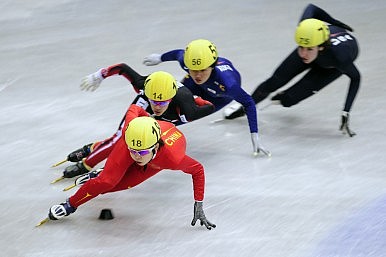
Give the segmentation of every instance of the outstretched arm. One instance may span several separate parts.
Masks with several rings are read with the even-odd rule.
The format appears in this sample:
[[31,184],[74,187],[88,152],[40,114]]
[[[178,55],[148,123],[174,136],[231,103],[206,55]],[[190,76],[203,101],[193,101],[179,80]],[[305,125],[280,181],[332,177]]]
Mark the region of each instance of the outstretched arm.
[[162,62],[171,61],[178,61],[182,69],[187,70],[185,67],[183,59],[184,54],[184,50],[182,49],[175,49],[177,50],[172,50],[167,52],[163,54],[159,54],[155,53],[149,55],[144,58],[143,64],[150,66],[157,65]]
[[125,77],[126,79],[130,81],[134,88],[137,93],[144,88],[144,82],[147,76],[143,76],[138,73],[125,63],[122,63],[110,66],[106,69],[103,71],[102,69],[102,76],[105,78],[115,75],[121,75]]
[[360,73],[356,67],[354,63],[350,63],[342,72],[350,78],[350,83],[345,103],[343,111],[348,112],[350,112],[352,105],[357,94],[360,86],[360,80],[361,78]]
[[203,208],[203,203],[205,183],[205,178],[204,169],[201,163],[186,155],[185,155],[179,165],[178,169],[180,169],[184,172],[192,175],[195,202],[194,207],[193,218],[191,222],[191,226],[195,226],[196,222],[199,220],[201,226],[205,225],[205,227],[209,230],[216,227],[216,225],[210,222],[206,217]]
[[108,67],[100,69],[96,72],[89,75],[83,78],[80,86],[82,90],[89,90],[93,91],[97,89],[103,80],[108,77],[116,75],[121,75],[131,82],[135,91],[138,93],[144,86],[144,82],[147,76],[143,76],[139,74],[126,64],[120,63],[121,64],[116,64]]
[[172,169],[184,171],[184,173],[191,174],[193,183],[194,199],[196,201],[203,201],[204,197],[205,185],[205,175],[204,168],[202,164],[196,160],[192,158],[187,155],[185,155],[178,165],[178,166]]
[[355,98],[358,92],[360,83],[360,74],[358,70],[355,65],[352,63],[343,69],[343,73],[347,75],[350,79],[350,83],[344,106],[344,107],[341,118],[341,124],[339,129],[345,134],[349,135],[351,137],[355,136],[356,134],[355,132],[351,130],[349,126],[350,118],[350,111]]

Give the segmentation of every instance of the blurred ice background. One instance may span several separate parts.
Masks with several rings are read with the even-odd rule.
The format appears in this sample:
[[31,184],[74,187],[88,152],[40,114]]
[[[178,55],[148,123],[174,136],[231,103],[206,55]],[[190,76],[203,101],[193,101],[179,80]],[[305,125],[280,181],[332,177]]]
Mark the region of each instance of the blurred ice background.
[[[190,226],[193,209],[191,177],[179,172],[165,171],[134,189],[101,196],[80,207],[74,214],[60,221],[48,223],[38,228],[33,227],[46,216],[50,206],[63,201],[75,191],[62,192],[73,180],[49,184],[54,179],[61,176],[64,165],[54,168],[49,167],[83,144],[108,137],[114,132],[122,116],[134,97],[134,91],[125,79],[119,76],[105,80],[100,88],[93,93],[79,91],[80,78],[102,68],[123,61],[144,75],[162,69],[181,79],[184,74],[176,63],[164,63],[150,68],[141,64],[146,55],[183,47],[195,38],[207,38],[216,44],[221,56],[231,59],[242,75],[244,88],[249,92],[266,79],[295,46],[293,32],[307,1],[212,0],[208,1],[122,1],[37,0],[33,1],[5,0],[0,3],[0,141],[1,185],[0,189],[1,215],[0,244],[3,256],[198,256],[337,257],[386,256],[386,169],[384,147],[386,138],[385,125],[385,59],[384,42],[386,37],[382,29],[386,24],[386,1],[376,0],[371,2],[319,0],[314,3],[354,28],[362,49],[357,64],[362,74],[362,84],[351,113],[351,127],[358,135],[353,138],[342,136],[338,130],[340,115],[348,87],[348,77],[342,77],[313,97],[289,109],[273,106],[259,113],[260,136],[265,147],[272,151],[273,158],[253,158],[246,118],[216,123],[211,122],[221,117],[221,112],[180,127],[188,139],[188,153],[205,165],[207,177],[205,207],[207,218],[218,225],[213,231]],[[102,208],[112,208],[115,219],[107,221],[97,219]]]

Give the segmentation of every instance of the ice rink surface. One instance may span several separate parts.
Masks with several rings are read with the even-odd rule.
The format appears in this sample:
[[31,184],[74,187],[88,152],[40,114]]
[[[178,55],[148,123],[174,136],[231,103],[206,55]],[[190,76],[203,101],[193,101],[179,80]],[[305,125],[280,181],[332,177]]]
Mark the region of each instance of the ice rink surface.
[[[184,74],[175,61],[152,67],[143,66],[142,61],[146,55],[184,47],[189,41],[199,38],[207,38],[216,44],[220,55],[229,58],[242,74],[244,88],[249,92],[266,79],[295,46],[293,32],[307,1],[216,0],[212,1],[122,1],[37,0],[33,1],[5,0],[0,3],[0,117],[1,209],[0,238],[1,256],[46,257],[74,256],[78,257],[101,256],[179,256],[346,257],[386,257],[386,221],[385,102],[386,92],[385,53],[386,0],[350,0],[341,1],[322,0],[312,2],[354,28],[361,50],[357,63],[362,75],[361,87],[351,112],[351,128],[358,134],[353,139],[342,135],[338,129],[341,112],[348,86],[348,77],[342,77],[314,96],[289,109],[273,106],[258,113],[261,141],[272,153],[272,158],[252,157],[249,131],[246,118],[216,123],[211,122],[222,117],[222,112],[180,127],[188,139],[188,153],[203,163],[206,170],[206,192],[204,207],[208,219],[218,225],[212,232],[200,226],[190,227],[193,211],[193,199],[191,177],[180,172],[164,171],[134,189],[101,196],[85,204],[69,217],[34,228],[47,214],[49,207],[62,202],[76,191],[61,191],[74,180],[49,183],[60,175],[67,164],[54,168],[50,166],[66,157],[68,153],[87,143],[106,138],[114,133],[121,118],[134,97],[134,91],[125,79],[118,76],[105,80],[99,89],[93,93],[79,91],[81,77],[113,64],[125,62],[144,75],[159,70],[169,71],[180,79]],[[112,208],[115,219],[108,221],[98,220],[102,208]]]

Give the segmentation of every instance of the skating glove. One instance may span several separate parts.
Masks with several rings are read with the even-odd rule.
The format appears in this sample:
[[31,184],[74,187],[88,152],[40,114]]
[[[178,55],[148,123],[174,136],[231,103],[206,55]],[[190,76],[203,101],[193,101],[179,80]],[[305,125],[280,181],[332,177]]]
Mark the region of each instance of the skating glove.
[[78,186],[82,185],[91,179],[97,177],[102,170],[103,172],[103,168],[99,168],[99,169],[90,172],[77,178],[74,183],[77,187]]
[[85,91],[95,91],[99,86],[103,80],[104,78],[102,75],[102,71],[103,69],[98,70],[98,71],[83,78],[82,77],[80,88]]
[[162,62],[161,59],[161,54],[150,54],[150,55],[144,58],[143,63],[144,64],[147,66],[153,66],[158,64]]
[[196,105],[199,106],[203,106],[208,105],[215,106],[209,101],[205,100],[200,97],[196,96],[194,96],[194,100]]
[[65,203],[60,203],[62,204],[52,206],[49,211],[48,217],[52,220],[57,220],[69,215],[74,212],[75,212],[77,208],[71,206],[69,202],[69,199],[67,199]]
[[344,133],[342,134],[347,134],[351,137],[355,136],[357,134],[349,128],[349,116],[350,118],[349,112],[344,111],[342,112],[341,121],[340,130]]
[[253,155],[256,156],[261,152],[267,156],[270,157],[271,155],[270,151],[266,150],[260,143],[259,140],[258,133],[254,132],[255,133],[251,133],[251,137],[253,148]]
[[197,220],[200,220],[200,224],[201,226],[205,225],[208,230],[212,230],[211,229],[216,227],[216,225],[210,222],[206,219],[205,214],[203,210],[203,203],[198,201],[196,201],[194,205],[194,215],[193,219],[191,223],[192,226],[195,226]]

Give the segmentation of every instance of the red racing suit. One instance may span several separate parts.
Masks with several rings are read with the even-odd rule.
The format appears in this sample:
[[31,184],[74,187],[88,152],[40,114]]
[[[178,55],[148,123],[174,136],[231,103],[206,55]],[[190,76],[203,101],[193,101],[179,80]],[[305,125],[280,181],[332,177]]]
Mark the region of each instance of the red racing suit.
[[[181,125],[186,123],[206,116],[210,114],[214,111],[214,106],[209,102],[199,97],[193,97],[192,93],[186,87],[182,86],[178,90],[176,95],[163,115],[154,118],[158,120],[165,120],[173,123],[176,125]],[[149,104],[148,99],[143,92],[144,86],[144,82],[147,77],[139,74],[126,64],[121,63],[110,66],[106,69],[102,69],[102,74],[104,78],[116,75],[121,75],[130,81],[135,91],[139,93],[132,103],[144,108],[148,113],[153,114]],[[96,142],[92,145],[90,155],[86,158],[82,160],[85,167],[90,170],[108,157],[117,141],[118,141],[122,134],[122,129],[125,117],[123,118],[117,130],[114,135],[102,141]]]
[[[204,197],[205,179],[204,169],[201,163],[186,155],[186,139],[182,132],[175,127],[172,123],[162,121],[158,121],[161,128],[161,138],[164,143],[157,151],[154,158],[145,166],[138,166],[131,157],[125,141],[124,136],[119,138],[107,160],[103,171],[95,178],[88,181],[72,196],[69,199],[70,204],[75,208],[101,194],[128,189],[138,185],[159,172],[164,169],[175,170],[179,170],[192,175],[194,195],[195,201],[202,201]],[[129,122],[133,119],[140,116],[148,116],[147,112],[138,106],[132,104],[126,114],[124,129],[126,128]]]

